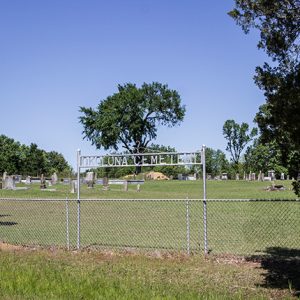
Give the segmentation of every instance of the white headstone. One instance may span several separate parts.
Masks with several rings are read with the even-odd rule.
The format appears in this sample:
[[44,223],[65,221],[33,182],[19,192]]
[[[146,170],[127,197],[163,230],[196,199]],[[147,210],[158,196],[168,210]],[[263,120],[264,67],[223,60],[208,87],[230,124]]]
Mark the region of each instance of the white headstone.
[[5,178],[4,189],[13,190],[16,188],[15,185],[15,181],[13,177],[14,176],[6,176]]
[[236,180],[237,180],[241,179],[239,177],[239,173],[237,173],[236,176]]
[[51,182],[53,185],[57,184],[58,180],[58,177],[56,173],[53,173],[51,177]]
[[128,191],[128,182],[126,179],[124,182],[124,191]]
[[285,180],[285,174],[283,173],[281,173],[281,177],[280,178],[281,180]]
[[85,179],[86,182],[89,188],[93,188],[94,184],[94,172],[87,172]]
[[30,185],[31,183],[31,178],[32,177],[28,176],[27,175],[25,183],[26,185]]

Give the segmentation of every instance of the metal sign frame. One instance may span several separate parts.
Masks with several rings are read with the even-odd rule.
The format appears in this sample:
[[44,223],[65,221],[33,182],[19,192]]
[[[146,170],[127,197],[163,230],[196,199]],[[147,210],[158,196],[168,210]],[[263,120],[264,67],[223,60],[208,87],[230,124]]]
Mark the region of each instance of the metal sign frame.
[[116,167],[131,167],[170,166],[200,165],[202,165],[203,173],[203,188],[204,222],[204,251],[206,255],[208,252],[207,237],[206,198],[206,174],[205,151],[205,147],[203,144],[201,151],[191,152],[172,152],[150,153],[123,154],[101,155],[96,156],[90,155],[81,155],[81,151],[77,149],[77,249],[80,249],[80,176],[81,169]]

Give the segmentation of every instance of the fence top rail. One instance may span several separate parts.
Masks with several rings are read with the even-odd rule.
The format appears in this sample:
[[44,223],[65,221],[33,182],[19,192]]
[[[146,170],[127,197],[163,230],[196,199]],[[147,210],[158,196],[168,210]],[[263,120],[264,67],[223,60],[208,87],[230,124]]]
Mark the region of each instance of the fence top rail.
[[[135,198],[137,199],[131,198],[108,198],[104,199],[96,198],[84,198],[80,199],[80,202],[90,201],[99,202],[110,202],[108,201],[115,202],[148,202],[146,201],[153,202],[178,202],[182,201],[203,202],[242,202],[300,202],[300,199],[242,199],[206,199],[206,200],[199,198],[190,198],[177,198],[176,199],[172,198]],[[0,198],[0,201],[34,201],[38,202],[40,201],[46,202],[50,202],[75,201],[79,201],[75,198],[71,198],[65,197],[67,198]]]

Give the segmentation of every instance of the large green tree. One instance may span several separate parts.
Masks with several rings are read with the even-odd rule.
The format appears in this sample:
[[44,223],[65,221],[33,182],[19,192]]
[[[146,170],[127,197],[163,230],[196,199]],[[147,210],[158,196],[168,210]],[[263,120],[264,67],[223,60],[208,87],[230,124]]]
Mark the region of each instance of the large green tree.
[[295,159],[300,152],[300,64],[299,60],[300,48],[300,0],[236,0],[234,9],[229,13],[242,28],[246,34],[252,29],[257,29],[260,33],[260,39],[258,43],[258,48],[263,49],[268,55],[272,59],[272,63],[266,63],[262,66],[256,68],[255,82],[264,93],[266,101],[259,109],[255,119],[261,132],[261,142],[268,143],[275,141],[278,145],[282,154],[282,163],[286,165],[293,163],[289,168],[294,177],[300,168],[299,160]]
[[15,174],[37,176],[43,173],[45,175],[51,175],[54,171],[60,173],[65,173],[69,174],[72,170],[63,156],[63,155],[54,151],[48,152],[44,150],[38,148],[38,145],[33,143],[29,146],[21,144],[17,141],[4,135],[0,135],[0,175],[5,171],[9,174]]
[[212,148],[207,147],[205,151],[206,161],[206,172],[212,175],[213,177],[219,175],[223,172],[228,172],[229,168],[229,163],[226,157],[225,153],[218,149],[216,150]]
[[157,136],[157,130],[159,125],[163,125],[171,127],[179,123],[183,120],[185,113],[185,108],[181,103],[181,99],[177,91],[169,89],[168,86],[157,82],[149,84],[145,83],[139,88],[134,84],[130,83],[123,85],[118,85],[118,92],[108,97],[100,102],[96,109],[83,107],[79,108],[83,116],[79,116],[84,129],[83,132],[85,138],[91,141],[99,150],[102,146],[105,150],[112,149],[116,151],[121,146],[130,153],[143,153],[147,147],[150,141],[154,140]]
[[239,124],[232,120],[226,120],[223,126],[223,135],[227,141],[227,145],[226,149],[230,154],[231,160],[237,170],[241,156],[242,152],[245,148],[248,143],[257,135],[257,130],[258,129],[254,128],[250,131],[248,123],[244,123]]

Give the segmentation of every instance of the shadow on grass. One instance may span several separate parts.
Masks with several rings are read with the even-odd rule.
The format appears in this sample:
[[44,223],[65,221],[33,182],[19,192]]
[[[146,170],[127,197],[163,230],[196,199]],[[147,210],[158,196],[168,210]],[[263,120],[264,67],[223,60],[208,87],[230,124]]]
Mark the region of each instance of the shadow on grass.
[[265,253],[261,255],[254,255],[247,258],[247,260],[260,262],[261,266],[259,267],[265,271],[264,276],[264,283],[259,285],[266,288],[287,289],[291,287],[298,294],[300,290],[300,249],[296,249],[276,247],[271,247],[266,249]]
[[11,226],[19,224],[17,222],[7,221],[0,221],[0,226]]

